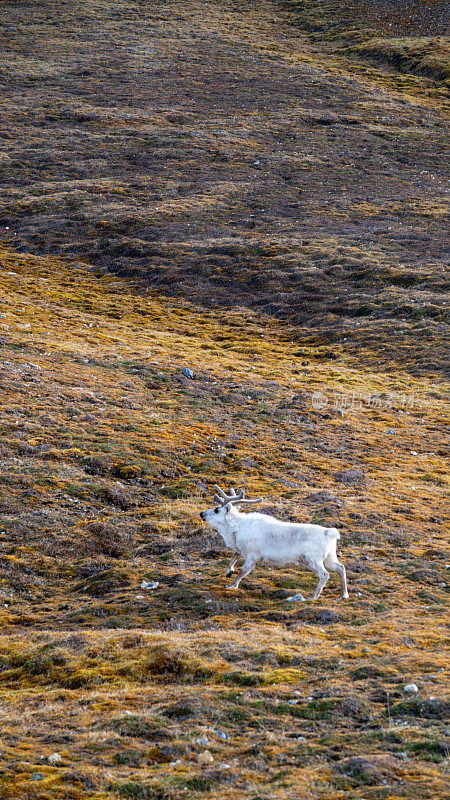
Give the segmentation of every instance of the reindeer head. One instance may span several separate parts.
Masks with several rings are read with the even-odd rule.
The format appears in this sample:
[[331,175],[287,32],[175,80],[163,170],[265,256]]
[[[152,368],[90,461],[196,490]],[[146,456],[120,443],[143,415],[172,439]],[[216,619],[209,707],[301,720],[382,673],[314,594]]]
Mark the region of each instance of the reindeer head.
[[200,513],[201,519],[218,531],[226,522],[227,515],[232,511],[233,504],[235,505],[237,512],[242,504],[253,504],[261,502],[263,498],[251,499],[244,498],[244,491],[242,488],[237,495],[233,488],[230,489],[230,493],[228,496],[218,485],[213,485],[217,493],[214,496],[214,501],[219,504],[215,508],[209,509]]

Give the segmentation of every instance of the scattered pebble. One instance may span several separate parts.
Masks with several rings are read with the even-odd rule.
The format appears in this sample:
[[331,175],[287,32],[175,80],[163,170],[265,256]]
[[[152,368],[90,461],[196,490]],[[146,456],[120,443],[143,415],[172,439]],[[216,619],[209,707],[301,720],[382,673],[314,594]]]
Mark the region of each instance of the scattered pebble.
[[157,581],[145,582],[147,581],[142,581],[141,586],[142,589],[155,589],[159,586],[159,582]]
[[408,694],[417,694],[419,690],[418,689],[417,685],[413,683],[404,686],[404,692]]
[[196,744],[201,746],[208,747],[209,745],[209,740],[206,738],[208,737],[200,737],[196,740]]
[[305,601],[305,600],[304,596],[300,593],[296,593],[296,594],[290,597],[286,598],[286,602],[292,602],[301,601]]
[[418,454],[419,453],[413,450],[411,450],[410,453],[413,456],[417,456]]
[[186,367],[183,367],[182,372],[182,374],[186,377],[190,379],[192,379],[194,378],[194,374],[192,370]]
[[52,764],[62,763],[62,758],[59,754],[59,753],[56,752],[47,757],[47,761]]
[[197,761],[200,765],[204,766],[212,764],[214,762],[214,758],[209,750],[205,750],[197,757]]
[[39,781],[44,779],[44,774],[38,772],[34,772],[30,777],[30,780],[33,781]]
[[228,734],[220,730],[216,729],[214,729],[214,734],[219,738],[225,740],[229,738]]

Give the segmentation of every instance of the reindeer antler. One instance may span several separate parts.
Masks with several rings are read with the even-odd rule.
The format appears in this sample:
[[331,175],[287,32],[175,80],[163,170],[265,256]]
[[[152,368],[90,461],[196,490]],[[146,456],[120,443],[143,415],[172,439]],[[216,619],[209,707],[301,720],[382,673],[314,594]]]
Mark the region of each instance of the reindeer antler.
[[253,504],[262,502],[262,498],[252,499],[246,499],[244,496],[245,494],[242,488],[237,495],[233,488],[230,488],[230,495],[227,495],[218,485],[214,485],[214,489],[218,492],[214,496],[214,502],[218,503],[223,506],[229,503],[230,504]]

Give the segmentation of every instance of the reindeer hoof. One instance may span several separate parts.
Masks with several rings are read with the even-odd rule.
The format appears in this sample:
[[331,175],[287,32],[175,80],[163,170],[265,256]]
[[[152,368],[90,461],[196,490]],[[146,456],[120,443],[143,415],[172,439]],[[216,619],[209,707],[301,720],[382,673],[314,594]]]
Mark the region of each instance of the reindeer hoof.
[[349,595],[348,593],[341,595],[341,599],[347,600],[348,598],[349,600]]
[[231,570],[227,570],[226,575],[227,578],[231,577],[232,573],[232,571]]
[[225,587],[228,590],[236,590],[240,587],[233,585],[235,584],[232,584]]

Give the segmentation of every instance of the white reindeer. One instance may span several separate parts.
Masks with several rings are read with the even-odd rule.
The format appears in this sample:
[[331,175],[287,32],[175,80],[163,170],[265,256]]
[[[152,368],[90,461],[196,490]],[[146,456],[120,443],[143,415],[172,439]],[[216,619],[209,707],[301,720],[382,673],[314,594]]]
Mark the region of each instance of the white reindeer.
[[240,583],[254,568],[258,562],[276,566],[284,566],[288,564],[300,564],[315,573],[320,580],[311,598],[317,600],[329,578],[328,570],[339,573],[342,590],[342,599],[348,599],[346,575],[345,567],[338,561],[336,553],[336,544],[341,535],[336,528],[328,528],[313,524],[302,524],[280,521],[269,515],[260,513],[239,513],[239,506],[245,503],[252,504],[261,502],[262,498],[252,500],[244,498],[244,491],[240,490],[238,495],[232,488],[228,496],[215,484],[214,502],[219,503],[217,507],[201,512],[200,517],[221,535],[225,543],[235,554],[229,564],[226,573],[227,577],[231,576],[239,556],[244,557],[244,563],[235,580],[227,589],[238,589]]

